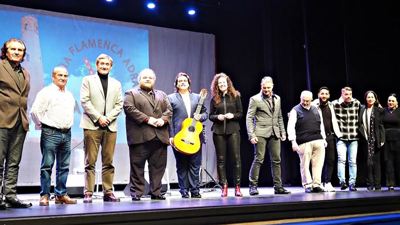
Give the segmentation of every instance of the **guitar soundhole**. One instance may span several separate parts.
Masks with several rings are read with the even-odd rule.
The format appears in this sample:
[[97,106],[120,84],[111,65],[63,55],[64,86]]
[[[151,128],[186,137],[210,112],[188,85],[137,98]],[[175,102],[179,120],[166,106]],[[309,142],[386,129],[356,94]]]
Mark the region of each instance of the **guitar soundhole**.
[[189,132],[194,132],[195,131],[195,127],[191,126],[188,128]]

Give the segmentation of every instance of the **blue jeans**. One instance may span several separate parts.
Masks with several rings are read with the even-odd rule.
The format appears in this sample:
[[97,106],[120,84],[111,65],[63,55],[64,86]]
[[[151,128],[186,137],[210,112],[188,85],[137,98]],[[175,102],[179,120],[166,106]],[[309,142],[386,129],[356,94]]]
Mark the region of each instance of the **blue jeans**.
[[346,141],[338,140],[336,144],[337,145],[338,159],[338,177],[340,182],[346,182],[345,172],[346,164],[346,155],[348,152],[349,170],[349,184],[354,185],[355,185],[356,181],[357,173],[357,159],[358,141]]
[[53,129],[49,128],[42,128],[40,147],[41,147],[42,157],[40,178],[41,184],[41,190],[40,194],[41,196],[45,195],[50,196],[51,180],[52,169],[57,156],[56,173],[56,178],[55,195],[61,197],[66,195],[67,193],[66,183],[69,171],[70,158],[71,150],[71,130],[67,133],[62,133]]

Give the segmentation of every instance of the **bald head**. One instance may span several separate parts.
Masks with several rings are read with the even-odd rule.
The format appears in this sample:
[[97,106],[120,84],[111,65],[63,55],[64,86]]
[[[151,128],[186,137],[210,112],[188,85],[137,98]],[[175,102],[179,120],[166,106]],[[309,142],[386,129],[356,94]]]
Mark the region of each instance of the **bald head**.
[[306,108],[309,108],[311,103],[313,99],[313,95],[312,92],[308,91],[309,90],[305,90],[303,91],[302,92],[300,97],[301,101],[301,105]]

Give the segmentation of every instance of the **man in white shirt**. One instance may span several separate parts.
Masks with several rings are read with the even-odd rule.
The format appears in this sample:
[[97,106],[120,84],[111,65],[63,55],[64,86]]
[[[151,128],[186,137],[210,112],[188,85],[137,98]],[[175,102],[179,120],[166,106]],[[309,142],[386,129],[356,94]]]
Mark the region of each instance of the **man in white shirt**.
[[69,167],[71,150],[71,128],[73,124],[75,101],[74,97],[66,88],[68,77],[68,73],[65,67],[54,67],[52,75],[53,83],[41,90],[37,95],[32,107],[31,112],[32,119],[37,126],[42,128],[40,144],[42,156],[40,179],[41,185],[40,199],[39,206],[48,206],[49,202],[51,183],[51,174],[55,159],[57,158],[56,172],[55,201],[56,204],[75,204],[78,202],[70,198],[67,194],[66,184],[69,171]]

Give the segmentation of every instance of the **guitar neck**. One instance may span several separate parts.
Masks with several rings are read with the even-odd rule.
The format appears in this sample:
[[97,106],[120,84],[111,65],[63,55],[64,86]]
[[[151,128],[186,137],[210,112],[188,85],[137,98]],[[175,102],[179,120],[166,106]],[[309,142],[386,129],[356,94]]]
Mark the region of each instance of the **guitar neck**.
[[204,100],[202,97],[197,105],[195,112],[195,114],[200,114],[201,110]]

